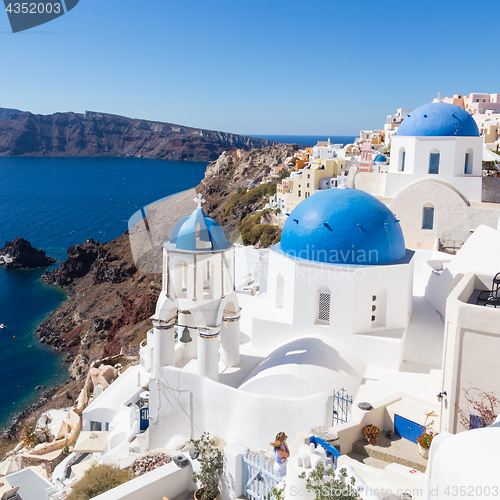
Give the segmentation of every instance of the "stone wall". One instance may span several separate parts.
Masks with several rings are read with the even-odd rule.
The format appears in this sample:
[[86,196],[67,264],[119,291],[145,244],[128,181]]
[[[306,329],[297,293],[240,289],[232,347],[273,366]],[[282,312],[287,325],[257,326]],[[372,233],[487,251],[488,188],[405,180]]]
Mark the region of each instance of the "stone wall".
[[482,177],[482,201],[487,202],[500,203],[500,177]]
[[34,466],[38,466],[44,464],[46,469],[47,475],[50,477],[56,467],[66,456],[61,449],[58,454],[54,453],[54,452],[50,454],[50,458],[48,457],[38,456],[29,454],[25,454],[21,455],[21,468],[23,469],[27,467]]

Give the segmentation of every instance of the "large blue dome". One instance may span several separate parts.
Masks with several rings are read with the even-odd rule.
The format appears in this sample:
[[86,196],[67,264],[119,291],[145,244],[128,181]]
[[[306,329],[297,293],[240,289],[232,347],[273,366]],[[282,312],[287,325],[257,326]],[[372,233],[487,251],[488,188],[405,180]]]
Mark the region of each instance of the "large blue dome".
[[479,131],[476,123],[469,113],[462,108],[455,105],[439,101],[418,107],[407,116],[400,125],[396,134],[398,136],[466,136],[479,137]]
[[323,263],[370,265],[385,264],[402,259],[406,254],[404,238],[400,225],[391,210],[373,196],[363,191],[352,189],[329,189],[317,193],[301,202],[291,213],[284,226],[279,247],[281,251],[293,257]]

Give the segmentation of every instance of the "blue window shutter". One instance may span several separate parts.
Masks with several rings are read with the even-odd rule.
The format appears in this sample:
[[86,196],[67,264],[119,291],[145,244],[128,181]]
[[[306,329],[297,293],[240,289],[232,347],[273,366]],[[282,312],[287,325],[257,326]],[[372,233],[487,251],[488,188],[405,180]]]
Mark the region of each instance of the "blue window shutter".
[[432,153],[430,154],[429,167],[429,174],[438,174],[439,172],[439,166],[440,154],[438,153]]
[[432,207],[424,207],[423,210],[423,218],[422,229],[427,229],[432,230],[433,228],[434,208]]

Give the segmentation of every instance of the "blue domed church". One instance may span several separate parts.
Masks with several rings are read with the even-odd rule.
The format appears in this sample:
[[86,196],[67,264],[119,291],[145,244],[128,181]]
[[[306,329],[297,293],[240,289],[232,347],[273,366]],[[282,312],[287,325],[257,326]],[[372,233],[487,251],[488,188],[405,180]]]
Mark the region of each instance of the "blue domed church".
[[293,339],[314,335],[326,336],[344,345],[365,362],[373,365],[398,369],[401,363],[405,334],[411,312],[412,295],[413,251],[407,250],[399,222],[389,208],[370,194],[354,189],[330,189],[317,193],[303,201],[292,211],[283,228],[281,242],[270,249],[269,255],[267,283],[263,285],[267,294],[266,309],[253,318],[252,331],[253,343],[256,347],[278,345]]
[[407,246],[414,249],[460,248],[481,223],[496,228],[500,214],[500,210],[494,206],[483,204],[483,186],[482,169],[483,141],[475,121],[469,113],[459,106],[438,101],[421,106],[410,113],[403,121],[391,142],[391,153],[389,169],[385,177],[383,190],[376,192],[370,189],[371,193],[391,199],[389,207],[400,219]]
[[385,192],[385,196],[392,198],[410,184],[429,177],[453,185],[468,200],[481,202],[481,179],[483,140],[480,136],[476,123],[470,114],[459,106],[442,102],[435,102],[418,107],[404,119],[391,143],[391,157]]

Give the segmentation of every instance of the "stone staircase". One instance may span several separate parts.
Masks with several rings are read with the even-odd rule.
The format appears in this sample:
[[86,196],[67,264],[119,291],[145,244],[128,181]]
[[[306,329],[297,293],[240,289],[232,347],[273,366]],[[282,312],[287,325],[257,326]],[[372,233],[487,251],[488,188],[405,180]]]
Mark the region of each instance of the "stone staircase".
[[418,445],[398,436],[394,436],[391,440],[381,433],[375,445],[369,445],[365,439],[357,441],[353,444],[353,448],[352,452],[348,454],[349,457],[373,467],[384,469],[389,463],[396,463],[425,473],[427,465],[427,460],[420,456],[418,452]]

